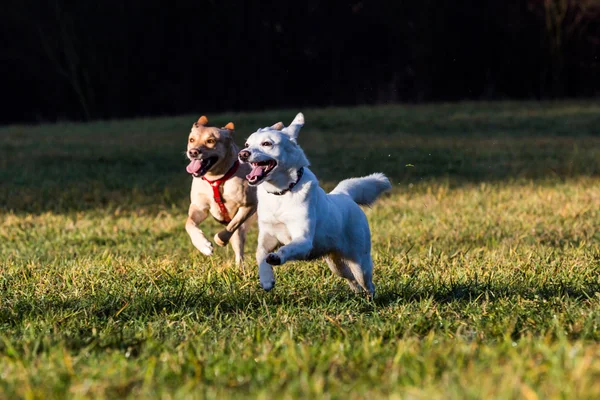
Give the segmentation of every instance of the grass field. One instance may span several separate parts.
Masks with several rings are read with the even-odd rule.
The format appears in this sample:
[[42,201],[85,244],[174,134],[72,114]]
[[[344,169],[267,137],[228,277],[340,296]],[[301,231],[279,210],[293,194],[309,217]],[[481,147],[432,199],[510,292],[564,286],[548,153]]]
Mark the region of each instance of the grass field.
[[[326,189],[344,178],[382,170],[392,179],[395,190],[366,212],[373,232],[374,279],[378,296],[372,301],[353,295],[341,279],[333,277],[324,262],[291,263],[277,269],[277,288],[267,294],[260,289],[253,255],[257,230],[250,232],[246,274],[235,268],[231,249],[218,249],[212,258],[205,258],[193,248],[184,230],[190,181],[182,154],[189,128],[198,115],[109,122],[1,127],[0,135],[0,398],[99,398],[134,397],[171,398],[290,397],[327,398],[600,398],[600,103],[495,103],[304,110],[307,122],[299,140]],[[215,124],[236,123],[239,144],[257,127],[292,119],[297,110],[208,116]],[[206,220],[206,230],[214,233],[218,225]]]

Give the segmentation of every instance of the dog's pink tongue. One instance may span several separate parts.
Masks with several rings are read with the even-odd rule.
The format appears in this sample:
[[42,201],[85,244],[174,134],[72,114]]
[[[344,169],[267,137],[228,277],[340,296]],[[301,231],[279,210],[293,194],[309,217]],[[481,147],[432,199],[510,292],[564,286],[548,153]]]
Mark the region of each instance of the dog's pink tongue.
[[255,166],[257,167],[253,167],[252,171],[247,176],[248,179],[255,178],[253,177],[258,177],[262,176],[266,167],[267,166]]
[[194,174],[198,172],[201,168],[201,161],[196,159],[195,159],[190,162],[190,164],[186,167],[186,171],[191,174]]

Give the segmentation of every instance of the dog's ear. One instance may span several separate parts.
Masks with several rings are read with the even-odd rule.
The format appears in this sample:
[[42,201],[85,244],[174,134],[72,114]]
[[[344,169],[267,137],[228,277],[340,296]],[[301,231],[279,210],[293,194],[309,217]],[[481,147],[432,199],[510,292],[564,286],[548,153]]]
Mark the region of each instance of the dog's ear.
[[280,131],[284,128],[284,124],[281,122],[277,122],[277,123],[271,126],[271,129]]
[[300,130],[303,126],[305,121],[304,116],[302,113],[298,113],[290,125],[282,130],[282,132],[286,133],[295,142],[297,138]]
[[205,117],[204,115],[200,117],[197,122],[199,125],[203,125],[204,126],[208,124],[208,120],[206,116]]
[[223,129],[227,129],[231,131],[235,130],[235,127],[233,122],[230,122],[224,126]]

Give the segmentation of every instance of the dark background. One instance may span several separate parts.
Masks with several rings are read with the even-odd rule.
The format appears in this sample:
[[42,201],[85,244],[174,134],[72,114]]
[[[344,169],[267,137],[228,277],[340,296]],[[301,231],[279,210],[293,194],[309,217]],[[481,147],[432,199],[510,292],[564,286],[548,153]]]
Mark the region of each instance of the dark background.
[[600,95],[600,0],[484,0],[462,1],[427,0],[353,1],[311,0],[302,2],[225,0],[213,1],[90,1],[4,0],[0,14],[3,104],[0,113],[1,123],[99,119],[154,115],[315,106],[495,99],[592,97]]

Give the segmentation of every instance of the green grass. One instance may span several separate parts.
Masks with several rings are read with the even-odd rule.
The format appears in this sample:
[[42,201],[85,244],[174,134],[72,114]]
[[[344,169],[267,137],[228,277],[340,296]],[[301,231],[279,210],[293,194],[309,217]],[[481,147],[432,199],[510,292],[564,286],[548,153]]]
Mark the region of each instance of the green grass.
[[[205,258],[193,248],[183,228],[187,209],[190,181],[182,154],[189,128],[198,116],[0,128],[0,398],[110,398],[121,397],[200,398],[260,397],[265,398],[315,397],[336,398],[600,398],[600,104],[583,102],[531,103],[495,103],[305,110],[307,123],[299,139],[326,189],[345,177],[382,171],[392,178],[395,190],[366,212],[372,228],[377,296],[373,302],[351,293],[344,282],[332,276],[324,262],[293,263],[277,268],[277,288],[268,294],[260,290],[254,258],[256,227],[249,236],[246,274],[235,268],[231,249],[218,249],[212,258]],[[216,123],[236,122],[239,144],[257,127],[292,119],[296,110],[247,114],[208,115]],[[214,234],[217,224],[206,220],[206,229]]]

